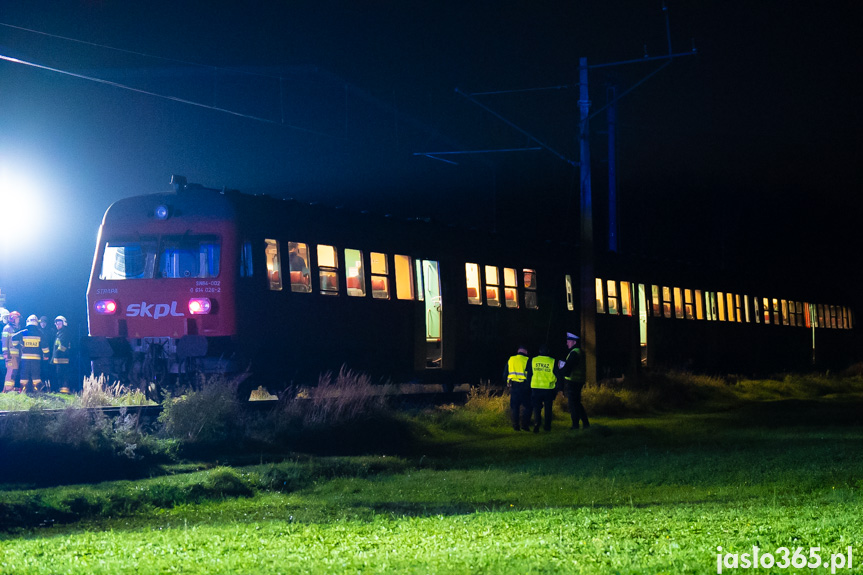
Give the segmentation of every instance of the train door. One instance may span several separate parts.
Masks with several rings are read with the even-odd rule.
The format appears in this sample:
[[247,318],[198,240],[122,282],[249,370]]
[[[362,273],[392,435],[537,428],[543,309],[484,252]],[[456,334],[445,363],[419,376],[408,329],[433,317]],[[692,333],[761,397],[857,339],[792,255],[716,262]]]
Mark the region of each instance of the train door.
[[641,365],[646,366],[648,361],[647,348],[648,343],[647,334],[647,315],[648,305],[645,288],[645,284],[638,284],[638,306],[639,328],[639,339],[641,354]]
[[421,266],[422,274],[422,283],[421,287],[423,295],[425,316],[425,365],[427,369],[437,369],[442,367],[442,328],[441,315],[442,305],[441,288],[439,274],[439,261],[422,260]]

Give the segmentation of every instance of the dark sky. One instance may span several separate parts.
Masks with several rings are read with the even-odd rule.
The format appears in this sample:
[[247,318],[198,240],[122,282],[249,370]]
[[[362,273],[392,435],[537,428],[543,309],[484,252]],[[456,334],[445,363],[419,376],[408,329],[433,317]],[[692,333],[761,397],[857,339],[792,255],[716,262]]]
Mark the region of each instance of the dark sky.
[[[197,183],[409,216],[427,216],[501,230],[514,227],[558,239],[575,233],[568,225],[578,203],[577,170],[548,151],[444,156],[458,165],[414,155],[423,152],[535,147],[526,132],[567,158],[577,159],[578,57],[594,65],[667,53],[666,14],[674,52],[699,51],[678,59],[632,91],[619,104],[618,153],[622,249],[748,266],[763,261],[766,274],[781,268],[851,277],[860,246],[858,197],[861,189],[860,16],[851,1],[839,2],[668,0],[667,14],[659,1],[505,2],[488,0],[382,1],[161,2],[4,0],[0,19],[0,55],[134,88],[139,91],[0,60],[0,165],[9,180],[31,182],[43,210],[17,238],[37,238],[38,249],[4,236],[0,242],[0,288],[21,311],[84,317],[84,293],[98,225],[107,205],[122,197],[166,189],[170,174],[178,173]],[[626,91],[663,64],[652,61],[590,71],[592,110],[604,105],[609,82]],[[597,231],[602,234],[606,181],[606,114],[598,114],[591,123]],[[549,87],[561,89],[482,96],[477,99],[518,126],[520,133],[457,93]]]

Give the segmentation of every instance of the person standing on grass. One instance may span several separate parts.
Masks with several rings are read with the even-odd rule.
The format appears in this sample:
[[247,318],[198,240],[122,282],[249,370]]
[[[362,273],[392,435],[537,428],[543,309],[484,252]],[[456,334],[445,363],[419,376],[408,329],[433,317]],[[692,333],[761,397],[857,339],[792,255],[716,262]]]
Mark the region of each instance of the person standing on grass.
[[557,378],[557,361],[549,355],[548,347],[544,345],[539,348],[539,355],[531,359],[527,368],[527,375],[530,383],[534,417],[534,425],[533,432],[538,433],[542,419],[541,415],[543,410],[545,411],[544,429],[550,432],[552,419],[552,406],[557,392],[556,388]]
[[55,320],[56,331],[52,349],[52,357],[51,361],[55,371],[56,383],[61,394],[70,394],[71,392],[69,383],[70,379],[70,360],[71,336],[67,324],[67,319],[63,316],[57,316]]
[[514,430],[518,431],[523,430],[528,431],[530,427],[531,411],[531,390],[527,375],[527,366],[529,359],[527,349],[523,346],[519,346],[516,355],[511,356],[507,362],[505,373],[505,379],[510,390],[510,399],[511,421]]
[[566,335],[566,344],[569,350],[566,359],[563,363],[559,373],[563,378],[565,386],[565,392],[569,406],[572,424],[571,429],[578,430],[580,420],[585,428],[591,427],[582,402],[582,391],[585,384],[585,373],[584,356],[579,344],[579,337],[569,331]]

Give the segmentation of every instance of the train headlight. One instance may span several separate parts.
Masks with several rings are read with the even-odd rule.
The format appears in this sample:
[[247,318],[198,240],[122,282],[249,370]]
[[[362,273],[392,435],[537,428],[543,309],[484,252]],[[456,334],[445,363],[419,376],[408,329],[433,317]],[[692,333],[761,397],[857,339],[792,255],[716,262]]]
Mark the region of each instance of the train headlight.
[[191,298],[188,303],[188,307],[190,314],[195,315],[205,314],[209,314],[211,310],[212,306],[210,299],[206,298]]
[[108,315],[116,313],[117,306],[116,302],[112,300],[100,300],[95,303],[95,309],[98,314]]
[[157,220],[164,220],[168,219],[170,214],[170,210],[168,206],[164,205],[160,205],[155,208],[154,214]]

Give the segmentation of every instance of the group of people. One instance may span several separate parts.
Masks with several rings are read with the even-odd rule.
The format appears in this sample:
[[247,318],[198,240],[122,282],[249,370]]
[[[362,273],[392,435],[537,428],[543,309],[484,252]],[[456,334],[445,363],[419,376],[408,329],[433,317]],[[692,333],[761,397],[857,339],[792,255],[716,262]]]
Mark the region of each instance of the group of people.
[[558,384],[562,383],[568,400],[572,424],[572,429],[578,429],[581,422],[586,429],[590,426],[587,415],[581,400],[582,389],[585,383],[585,369],[584,356],[579,344],[579,337],[572,333],[566,333],[566,341],[568,352],[565,360],[558,361],[551,357],[547,345],[542,345],[537,356],[529,358],[527,348],[519,345],[517,354],[509,358],[505,371],[505,377],[511,393],[510,403],[512,426],[517,431],[530,429],[532,418],[534,432],[538,434],[541,424],[547,432],[551,430],[553,403],[558,391]]
[[2,356],[5,366],[4,393],[15,392],[33,393],[50,391],[52,382],[57,386],[60,393],[70,393],[70,359],[71,337],[65,316],[57,316],[53,327],[49,325],[46,316],[39,317],[31,314],[26,320],[26,324],[21,326],[21,313],[0,308],[0,325],[2,325]]

